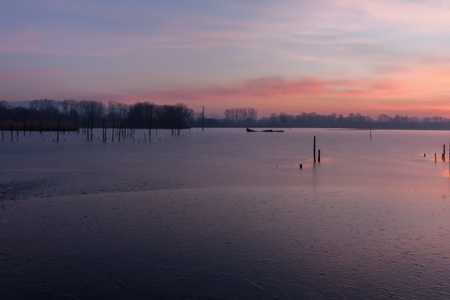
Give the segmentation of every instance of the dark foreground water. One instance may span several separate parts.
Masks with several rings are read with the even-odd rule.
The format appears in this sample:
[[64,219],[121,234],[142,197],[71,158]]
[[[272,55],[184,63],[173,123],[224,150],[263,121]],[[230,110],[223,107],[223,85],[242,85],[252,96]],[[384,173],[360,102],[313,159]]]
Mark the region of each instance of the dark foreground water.
[[[324,130],[288,130],[284,133],[247,133],[242,129],[185,132],[180,138],[161,133],[150,144],[138,140],[119,143],[84,142],[81,136],[66,136],[66,140],[57,144],[48,137],[29,136],[17,142],[0,142],[2,176],[0,182],[0,298],[85,299],[429,299],[450,299],[450,197],[449,165],[439,160],[434,163],[434,152],[440,153],[449,136],[445,132],[407,131],[374,131],[370,140],[368,131]],[[322,154],[321,164],[310,161],[314,134]]]

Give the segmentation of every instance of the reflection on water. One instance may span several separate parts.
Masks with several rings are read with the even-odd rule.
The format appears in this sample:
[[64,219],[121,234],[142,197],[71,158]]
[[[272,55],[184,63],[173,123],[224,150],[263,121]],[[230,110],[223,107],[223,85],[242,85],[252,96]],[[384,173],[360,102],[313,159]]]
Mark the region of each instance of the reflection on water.
[[448,170],[444,170],[442,173],[443,176],[449,178],[450,178],[450,167]]
[[[0,215],[0,298],[39,298],[224,299],[449,299],[450,295],[448,276],[450,264],[450,175],[448,163],[434,162],[434,155],[448,138],[445,132],[372,131],[372,141],[364,131],[336,130],[285,130],[284,134],[268,135],[248,134],[240,129],[208,130],[203,133],[168,138],[167,143],[85,143],[74,138],[57,145],[28,141],[0,144],[4,174],[0,182],[5,208]],[[313,135],[329,159],[311,163]],[[302,171],[297,165],[304,162]]]

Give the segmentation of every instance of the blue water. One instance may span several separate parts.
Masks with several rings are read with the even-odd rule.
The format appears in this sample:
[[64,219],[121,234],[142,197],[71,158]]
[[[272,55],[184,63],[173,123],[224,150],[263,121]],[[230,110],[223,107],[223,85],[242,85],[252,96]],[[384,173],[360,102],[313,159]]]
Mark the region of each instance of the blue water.
[[[192,129],[175,138],[161,129],[151,142],[144,141],[144,131],[136,131],[134,139],[125,139],[118,143],[86,142],[81,135],[66,135],[60,143],[53,142],[52,134],[20,136],[17,142],[0,142],[2,176],[0,180],[0,294],[8,298],[150,299],[359,299],[363,298],[386,299],[446,299],[450,297],[449,276],[450,257],[449,164],[441,161],[442,143],[448,147],[449,133],[442,131],[372,131],[371,139],[369,130],[285,129],[285,133],[248,133],[243,129],[207,129],[203,132]],[[314,135],[321,153],[321,163],[312,161]]]

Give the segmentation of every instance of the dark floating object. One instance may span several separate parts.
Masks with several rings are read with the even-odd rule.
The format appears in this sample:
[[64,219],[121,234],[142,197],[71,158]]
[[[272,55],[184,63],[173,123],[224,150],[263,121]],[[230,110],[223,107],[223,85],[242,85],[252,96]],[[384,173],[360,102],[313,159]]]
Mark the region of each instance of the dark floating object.
[[[282,130],[274,130],[270,129],[268,130],[263,130],[259,132],[285,132]],[[246,131],[249,132],[258,132],[258,131],[250,129],[251,128],[246,128]]]
[[274,130],[270,129],[268,130],[264,130],[260,132],[285,132],[282,130]]
[[299,164],[299,168],[302,169],[302,164]]

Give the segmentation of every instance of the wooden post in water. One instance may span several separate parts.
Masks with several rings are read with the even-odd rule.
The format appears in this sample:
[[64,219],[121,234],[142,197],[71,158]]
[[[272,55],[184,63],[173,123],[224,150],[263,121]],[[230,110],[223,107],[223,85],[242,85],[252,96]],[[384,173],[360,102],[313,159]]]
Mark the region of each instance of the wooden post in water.
[[57,142],[59,142],[59,138],[60,124],[60,118],[58,115],[57,124]]
[[103,142],[106,143],[107,141],[107,134],[106,129],[107,129],[105,117],[103,117]]
[[435,152],[434,156],[435,158],[435,162],[437,162],[437,156]]
[[204,105],[203,107],[202,105],[202,131],[204,131],[204,119],[205,113],[204,115],[205,109]]
[[313,151],[313,160],[315,164],[316,161],[316,136],[314,136]]
[[318,151],[318,162],[320,162],[320,148]]
[[118,141],[120,144],[122,132],[122,126],[123,122],[121,119],[119,131],[117,132],[119,132],[118,137]]
[[91,115],[91,121],[90,125],[91,123],[90,132],[91,130],[90,135],[90,140],[93,141],[93,136],[94,120],[94,113],[92,110]]
[[114,137],[115,131],[114,133],[115,129],[115,119],[113,119],[112,132],[111,142],[114,142]]
[[90,118],[88,114],[88,118],[87,120],[85,129],[86,137],[87,141],[89,141],[89,128],[88,130],[89,126],[89,118]]
[[19,135],[19,128],[17,118],[15,119],[16,131],[16,141],[18,141]]
[[445,144],[443,144],[443,151],[442,155],[442,159],[445,163]]

